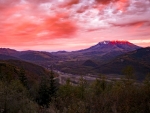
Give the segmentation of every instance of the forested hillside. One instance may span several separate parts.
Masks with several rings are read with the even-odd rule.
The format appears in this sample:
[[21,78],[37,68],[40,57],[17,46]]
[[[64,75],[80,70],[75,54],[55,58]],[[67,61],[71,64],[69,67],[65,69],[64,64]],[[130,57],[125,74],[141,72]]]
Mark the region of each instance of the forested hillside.
[[49,72],[47,78],[42,78],[39,82],[37,81],[29,83],[28,79],[23,70],[20,70],[12,71],[16,68],[5,63],[1,63],[1,69],[7,67],[6,71],[1,70],[0,77],[0,113],[21,113],[19,112],[27,113],[119,113],[150,113],[150,107],[149,105],[150,101],[150,74],[147,75],[145,79],[140,83],[133,79],[133,72],[128,67],[125,71],[123,79],[112,81],[107,81],[106,75],[99,75],[98,79],[90,83],[88,83],[82,76],[77,84],[73,85],[68,78],[65,84],[59,85],[55,79],[54,80],[54,75],[53,71]]

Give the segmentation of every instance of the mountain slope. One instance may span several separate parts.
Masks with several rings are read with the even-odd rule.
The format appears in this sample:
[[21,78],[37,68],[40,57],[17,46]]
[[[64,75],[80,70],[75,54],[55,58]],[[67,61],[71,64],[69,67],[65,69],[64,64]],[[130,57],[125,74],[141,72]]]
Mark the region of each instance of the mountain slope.
[[[84,62],[91,60],[92,62],[96,62],[99,66],[109,62],[110,61],[116,57],[123,54],[140,48],[140,47],[133,44],[127,41],[102,41],[104,42],[99,42],[99,43],[93,46],[86,49],[81,50],[77,51],[69,52],[59,52],[53,53],[51,54],[56,55],[62,58],[64,60],[62,60],[58,63],[55,64],[55,68],[57,68],[62,71],[67,72],[74,72],[74,70],[81,70],[76,72],[78,73],[82,72],[82,70],[86,73],[91,72],[92,68],[88,67],[88,69],[86,65],[82,65],[84,64]],[[88,71],[85,71],[86,70]]]
[[97,67],[98,65],[94,62],[91,60],[86,60],[83,64],[84,66]]
[[47,67],[47,65],[50,65],[54,62],[58,60],[58,57],[54,55],[53,56],[50,52],[38,51],[30,51],[32,50],[26,51],[17,51],[12,49],[6,48],[0,48],[0,59],[3,60],[7,60],[12,59],[17,60],[21,60],[30,62],[41,65],[45,67]]
[[19,60],[19,58],[12,56],[4,54],[0,54],[0,60],[6,60],[10,59]]
[[125,53],[131,51],[135,50],[140,48],[140,47],[133,44],[127,41],[102,41],[104,42],[99,42],[99,43],[87,49],[85,49],[77,52],[80,52],[84,54],[85,55],[93,56],[94,55],[102,59],[103,60],[108,60],[113,58],[117,56]]
[[116,58],[110,62],[106,64],[100,66],[94,69],[99,73],[110,74],[114,73],[112,74],[122,74],[123,69],[128,66],[129,66],[129,65],[133,67],[134,71],[137,76],[138,79],[143,79],[146,75],[147,74],[150,72],[150,47],[146,47],[148,48],[143,48],[127,53]]
[[68,60],[74,59],[83,60],[87,60],[91,58],[94,59],[100,59],[104,60],[107,55],[107,60],[110,59],[111,59],[117,56],[127,52],[135,50],[140,48],[140,47],[133,44],[127,41],[102,41],[104,42],[99,42],[99,43],[93,46],[86,49],[81,50],[77,51],[67,52],[55,52],[51,54],[61,56],[65,58],[65,56],[67,60],[70,59]]
[[81,50],[82,51],[105,51],[118,50],[122,50],[131,51],[136,49],[139,48],[139,47],[127,41],[102,41],[104,42],[99,42],[99,43],[87,49]]
[[10,56],[14,56],[20,52],[13,49],[5,48],[0,48],[0,54],[2,54]]
[[57,57],[54,57],[51,53],[47,52],[37,51],[24,51],[20,52],[21,53],[17,56],[20,58],[24,60],[33,61],[41,61],[52,60]]
[[25,74],[27,77],[28,78],[31,80],[38,80],[42,77],[48,77],[49,71],[40,66],[38,66],[38,65],[23,61],[17,60],[0,60],[0,74],[4,75],[4,76],[8,74],[9,74],[14,77],[18,77],[22,69],[23,71],[24,69]]

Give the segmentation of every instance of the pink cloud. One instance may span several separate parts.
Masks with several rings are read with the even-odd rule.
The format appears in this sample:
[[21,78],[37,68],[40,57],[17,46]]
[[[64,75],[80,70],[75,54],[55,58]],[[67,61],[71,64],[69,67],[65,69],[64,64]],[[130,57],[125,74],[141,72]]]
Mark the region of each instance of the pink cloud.
[[98,3],[103,4],[109,4],[111,2],[115,2],[119,0],[94,0]]
[[118,0],[118,3],[117,1],[116,6],[118,10],[125,11],[126,9],[130,4],[129,0]]
[[12,7],[13,6],[17,5],[17,3],[18,3],[22,0],[0,0],[0,10],[1,10]]
[[27,12],[27,9],[24,13],[24,9],[27,8],[28,10],[28,7],[26,7],[30,4],[21,4],[23,5],[13,7],[12,9],[8,9],[3,12],[3,17],[0,17],[0,20],[2,20],[0,23],[0,36],[4,38],[0,38],[0,44],[4,45],[3,44],[13,45],[19,44],[17,45],[22,45],[26,44],[27,45],[31,43],[35,43],[38,39],[38,41],[43,40],[50,40],[60,38],[70,38],[73,34],[74,36],[78,28],[75,21],[69,19],[69,15],[66,13],[60,13],[56,12],[56,14],[51,16],[47,15],[39,14],[41,13],[37,14],[34,12]]
[[80,0],[65,0],[59,5],[62,7],[69,7],[73,5],[81,3],[80,2]]
[[74,35],[78,28],[77,27],[76,23],[71,20],[67,19],[64,19],[68,16],[67,15],[61,14],[57,14],[56,16],[47,18],[44,22],[44,26],[45,26],[47,30],[51,32],[51,35],[49,36],[56,37],[61,37],[59,38],[63,37],[67,37],[73,35]]
[[25,0],[26,2],[38,4],[51,2],[55,0]]
[[[59,49],[59,47],[64,48],[69,48],[69,46],[73,49],[86,47],[92,44],[106,39],[111,40],[116,40],[123,39],[130,40],[144,38],[144,41],[148,39],[150,35],[149,33],[150,27],[150,7],[149,9],[150,2],[147,0],[141,0],[137,1],[131,0],[88,0],[89,1],[83,0],[64,0],[60,1],[56,0],[24,0],[24,3],[20,0],[0,0],[0,12],[2,16],[0,16],[0,44],[3,46],[16,47],[21,47],[25,48],[25,46],[33,47],[33,49],[42,47],[45,49],[46,47],[50,48],[50,47]],[[58,41],[63,42],[55,45]],[[68,40],[61,41],[65,39]],[[69,43],[66,45],[65,43]]]

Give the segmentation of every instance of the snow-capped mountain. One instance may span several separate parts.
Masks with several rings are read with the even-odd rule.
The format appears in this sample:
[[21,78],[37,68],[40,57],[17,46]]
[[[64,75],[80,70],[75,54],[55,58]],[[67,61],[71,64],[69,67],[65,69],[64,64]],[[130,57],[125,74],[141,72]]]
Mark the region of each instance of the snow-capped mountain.
[[99,42],[99,43],[87,49],[86,50],[90,51],[88,50],[92,51],[90,50],[95,51],[106,51],[104,52],[110,51],[114,51],[118,50],[123,51],[132,51],[137,49],[140,48],[140,47],[133,44],[127,41],[102,41],[104,42]]

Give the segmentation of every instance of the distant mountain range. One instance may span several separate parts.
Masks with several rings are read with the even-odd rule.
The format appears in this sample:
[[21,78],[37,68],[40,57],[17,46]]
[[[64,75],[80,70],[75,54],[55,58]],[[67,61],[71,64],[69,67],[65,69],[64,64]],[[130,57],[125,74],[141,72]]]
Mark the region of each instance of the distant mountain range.
[[[76,58],[76,59],[81,60],[82,60],[82,56],[84,58],[83,60],[90,58],[94,58],[98,57],[105,58],[105,56],[110,57],[110,59],[118,55],[131,51],[135,50],[139,48],[141,48],[140,47],[133,44],[129,42],[125,41],[102,41],[104,42],[99,42],[98,44],[86,49],[81,50],[77,51],[68,52],[64,51],[52,52],[53,53],[48,52],[38,51],[30,51],[32,50],[24,51],[17,51],[12,49],[6,48],[0,48],[0,54],[1,59],[11,59],[9,58],[16,59],[21,59],[31,61],[42,61],[53,60],[57,59],[58,60],[62,58],[68,60]],[[5,55],[4,57],[1,55]]]
[[[0,48],[0,59],[5,60],[11,59],[18,60],[22,60],[30,62],[35,63],[48,68],[49,66],[53,65],[54,68],[61,71],[69,73],[80,74],[95,73],[93,74],[104,73],[112,73],[121,74],[121,69],[128,65],[133,65],[136,69],[134,70],[139,70],[141,71],[137,74],[145,73],[144,74],[148,72],[150,63],[148,59],[150,59],[149,53],[149,48],[143,48],[133,44],[127,41],[104,41],[86,49],[76,51],[68,52],[64,51],[52,52],[34,51],[28,50],[30,51],[17,51],[12,49],[6,48]],[[140,67],[141,65],[141,70],[138,67],[137,69],[138,65]]]
[[77,51],[67,52],[53,52],[52,55],[60,56],[62,58],[67,61],[84,61],[90,59],[92,59],[100,62],[100,63],[108,61],[119,55],[123,54],[127,52],[135,50],[141,48],[141,47],[135,45],[127,41],[102,41],[104,42],[99,42],[99,43],[93,46],[86,49],[81,50]]
[[[54,56],[52,54],[48,52],[38,51],[30,51],[32,50],[24,51],[17,51],[12,49],[6,48],[0,48],[0,55],[1,59],[6,59],[7,59],[7,58],[8,56],[11,57],[13,58],[11,59],[19,59],[33,61],[38,61],[49,60],[53,59]],[[3,55],[7,56],[7,57],[2,58],[4,57],[1,56]]]

